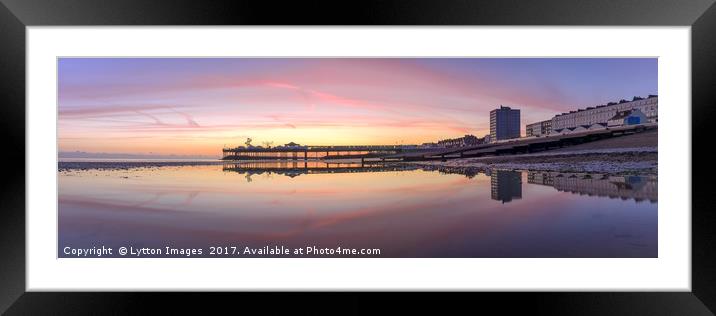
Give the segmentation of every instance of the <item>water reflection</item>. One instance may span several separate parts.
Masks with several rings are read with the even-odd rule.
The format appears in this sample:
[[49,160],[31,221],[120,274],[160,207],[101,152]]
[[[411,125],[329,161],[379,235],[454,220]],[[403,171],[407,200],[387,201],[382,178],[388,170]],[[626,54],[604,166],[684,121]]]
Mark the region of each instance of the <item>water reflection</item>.
[[[381,248],[383,257],[657,257],[657,218],[656,177],[587,175],[544,172],[530,172],[406,165],[329,164],[301,162],[156,167],[139,169],[71,169],[59,173],[59,244],[77,247],[109,246],[164,247],[203,247],[220,244],[258,247],[278,245],[292,248],[313,245],[321,247]],[[635,203],[645,199],[653,203]]]
[[223,171],[228,172],[234,172],[246,175],[247,182],[251,182],[251,176],[265,174],[269,175],[274,174],[283,175],[292,178],[305,174],[324,174],[347,173],[379,172],[417,170],[418,166],[404,165],[370,164],[359,162],[333,162],[311,161],[273,161],[271,162],[251,162],[225,163],[223,166]]
[[491,198],[494,200],[498,200],[504,203],[510,202],[514,199],[522,199],[522,184],[521,173],[516,171],[495,170],[493,171],[488,171],[491,178]]
[[[458,174],[463,175],[470,179],[481,173],[490,177],[491,199],[507,203],[522,198],[522,172],[518,171],[468,167],[426,166],[395,164],[382,164],[378,163],[370,164],[355,162],[341,162],[329,163],[317,161],[288,162],[268,162],[228,163],[223,165],[223,171],[245,174],[247,181],[251,182],[250,175],[271,174],[285,175],[292,178],[303,174],[348,173],[420,170],[429,171],[436,171],[443,174]],[[538,171],[527,171],[527,183],[550,186],[559,191],[568,192],[583,195],[627,199],[632,199],[638,202],[646,200],[656,204],[658,197],[658,184],[656,176],[622,175],[618,176],[603,174],[570,173]]]
[[638,202],[646,200],[656,204],[658,197],[658,184],[656,176],[641,176],[633,175],[615,176],[600,174],[581,174],[549,172],[534,172],[528,172],[528,183],[551,186],[560,191],[583,195],[615,198],[619,198],[625,200],[632,199]]

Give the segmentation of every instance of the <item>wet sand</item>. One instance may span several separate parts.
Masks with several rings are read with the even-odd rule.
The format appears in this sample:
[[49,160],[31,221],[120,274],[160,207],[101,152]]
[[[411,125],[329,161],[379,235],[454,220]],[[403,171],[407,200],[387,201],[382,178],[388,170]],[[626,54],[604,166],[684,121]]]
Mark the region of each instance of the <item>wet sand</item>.
[[512,170],[552,171],[582,173],[630,174],[657,174],[658,166],[657,153],[645,152],[623,152],[621,153],[597,154],[572,154],[568,153],[548,156],[544,155],[540,156],[521,155],[477,158],[456,159],[444,161],[409,162],[421,166],[439,166],[459,168],[469,167],[476,168]]

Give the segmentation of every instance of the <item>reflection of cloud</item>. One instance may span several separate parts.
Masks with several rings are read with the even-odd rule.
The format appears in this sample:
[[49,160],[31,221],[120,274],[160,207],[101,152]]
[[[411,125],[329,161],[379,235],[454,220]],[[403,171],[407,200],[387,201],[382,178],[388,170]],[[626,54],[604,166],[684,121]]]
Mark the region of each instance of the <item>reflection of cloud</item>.
[[130,207],[139,207],[149,205],[154,203],[157,201],[167,193],[163,192],[154,192],[152,197],[148,199],[135,203],[130,205]]
[[186,198],[182,204],[185,205],[190,205],[195,198],[200,194],[200,191],[193,191],[188,193]]

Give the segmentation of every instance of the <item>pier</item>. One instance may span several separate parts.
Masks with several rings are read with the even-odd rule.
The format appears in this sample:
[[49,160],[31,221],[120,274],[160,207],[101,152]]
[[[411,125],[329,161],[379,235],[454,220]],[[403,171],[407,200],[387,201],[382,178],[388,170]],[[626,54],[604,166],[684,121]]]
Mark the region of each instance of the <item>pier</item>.
[[256,146],[229,148],[224,148],[222,159],[231,161],[246,160],[323,160],[358,159],[362,162],[417,161],[436,160],[442,160],[460,158],[534,153],[548,150],[576,145],[593,141],[657,129],[657,123],[625,126],[546,136],[523,138],[479,145],[447,148],[443,147],[435,148],[427,148],[414,145],[378,145],[356,146],[290,146],[266,147]]

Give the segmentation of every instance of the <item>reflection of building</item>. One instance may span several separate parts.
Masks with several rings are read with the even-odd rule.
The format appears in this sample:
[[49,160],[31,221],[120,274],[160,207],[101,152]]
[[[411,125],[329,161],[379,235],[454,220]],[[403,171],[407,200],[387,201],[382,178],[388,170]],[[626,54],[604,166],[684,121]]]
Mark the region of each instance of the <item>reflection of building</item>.
[[526,125],[526,135],[527,137],[534,136],[540,136],[549,134],[551,131],[552,120],[544,120],[546,121],[542,121]]
[[559,191],[568,192],[582,195],[597,196],[606,196],[611,198],[634,199],[637,201],[648,200],[652,202],[657,202],[658,198],[658,183],[656,177],[638,176],[609,176],[559,173],[538,171],[528,173],[528,183],[552,186]]
[[649,95],[646,99],[638,97],[634,97],[632,101],[622,100],[619,102],[611,102],[605,105],[596,106],[560,114],[552,118],[552,133],[563,133],[582,126],[588,128],[598,123],[606,124],[611,119],[616,116],[618,112],[637,109],[646,116],[646,121],[650,123],[658,123],[658,96],[654,95]]
[[492,110],[490,113],[490,141],[493,142],[501,140],[516,138],[520,137],[520,109],[512,109],[509,107],[500,106],[499,109]]
[[466,135],[463,137],[451,139],[447,139],[438,141],[437,145],[440,147],[444,147],[448,148],[455,147],[461,147],[478,145],[483,143],[485,139],[481,139],[473,135]]
[[522,190],[521,173],[517,171],[493,170],[490,175],[491,179],[491,198],[494,200],[499,200],[503,203],[509,202],[515,199],[521,199],[522,195]]

